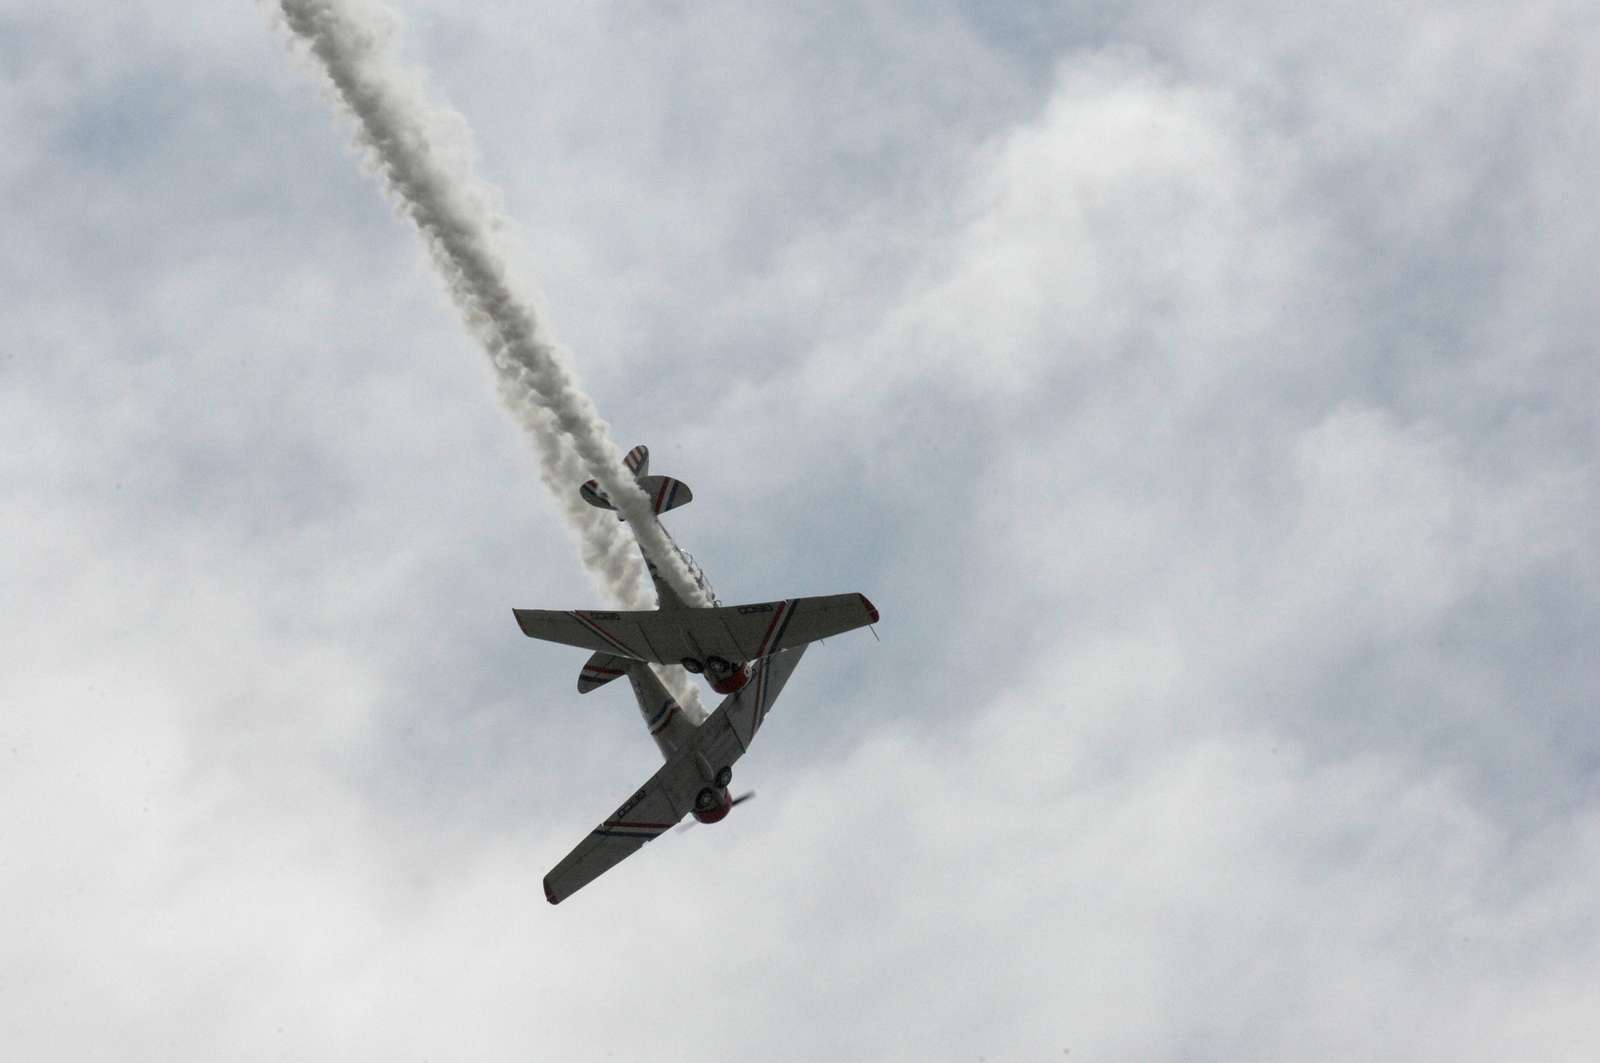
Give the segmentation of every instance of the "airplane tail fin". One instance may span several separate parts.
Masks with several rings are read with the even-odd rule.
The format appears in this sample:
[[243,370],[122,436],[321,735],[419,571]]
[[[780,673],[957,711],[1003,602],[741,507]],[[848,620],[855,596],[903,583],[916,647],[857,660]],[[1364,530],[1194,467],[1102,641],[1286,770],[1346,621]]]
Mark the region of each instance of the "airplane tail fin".
[[[634,474],[639,485],[651,499],[653,513],[658,515],[691,502],[693,493],[687,485],[670,477],[648,475],[649,455],[647,446],[639,445],[628,452],[623,462]],[[589,480],[580,487],[580,495],[589,504],[601,509],[614,510],[614,506],[596,480]]]

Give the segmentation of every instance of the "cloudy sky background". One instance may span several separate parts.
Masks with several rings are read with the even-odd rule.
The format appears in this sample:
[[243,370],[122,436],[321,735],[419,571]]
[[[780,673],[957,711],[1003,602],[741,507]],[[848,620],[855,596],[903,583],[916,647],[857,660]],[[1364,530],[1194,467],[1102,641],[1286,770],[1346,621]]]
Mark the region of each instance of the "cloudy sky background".
[[857,634],[809,654],[737,780],[761,796],[722,825],[664,839],[556,909],[538,879],[656,763],[624,692],[574,693],[579,654],[521,638],[509,608],[597,601],[531,453],[411,231],[363,173],[312,69],[256,5],[0,1],[0,498],[0,1044],[16,1059],[451,1059],[1593,1059],[1600,1050],[1600,499],[1597,494],[1600,17],[1590,3],[1350,5],[1285,14],[1280,5],[936,5],[458,4],[406,0],[403,51],[472,128],[482,174],[502,190],[516,251],[616,437],[697,492],[668,523],[731,600],[861,589],[883,610],[882,644]]

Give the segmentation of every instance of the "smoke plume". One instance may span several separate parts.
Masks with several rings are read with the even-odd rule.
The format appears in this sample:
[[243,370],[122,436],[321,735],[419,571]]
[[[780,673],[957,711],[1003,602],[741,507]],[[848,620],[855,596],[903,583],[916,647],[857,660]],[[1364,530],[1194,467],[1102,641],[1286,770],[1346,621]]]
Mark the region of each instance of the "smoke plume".
[[[580,544],[583,563],[606,593],[625,608],[651,606],[639,559],[615,518],[582,502],[575,487],[595,477],[665,578],[687,603],[711,604],[694,577],[653,519],[650,502],[621,461],[621,452],[510,269],[497,237],[501,222],[494,192],[473,173],[469,135],[461,115],[429,100],[418,72],[401,64],[392,48],[399,22],[393,12],[369,0],[279,0],[287,27],[307,46],[329,79],[338,100],[357,120],[357,144],[401,211],[416,225],[457,307],[490,356],[503,402],[534,440],[542,479],[560,501]],[[669,685],[685,709],[701,712],[696,691],[677,669],[669,669]]]

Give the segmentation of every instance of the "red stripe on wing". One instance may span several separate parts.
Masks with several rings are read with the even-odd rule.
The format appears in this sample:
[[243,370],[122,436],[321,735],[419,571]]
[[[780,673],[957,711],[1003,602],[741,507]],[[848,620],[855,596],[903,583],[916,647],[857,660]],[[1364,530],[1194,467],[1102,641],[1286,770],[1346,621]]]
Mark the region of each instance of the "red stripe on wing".
[[616,827],[620,827],[644,829],[659,829],[663,830],[671,826],[671,823],[665,823],[630,821],[611,821],[604,825],[609,828]]
[[761,658],[766,656],[783,619],[793,606],[793,600],[785,600],[776,611],[774,617],[757,650],[756,657]]

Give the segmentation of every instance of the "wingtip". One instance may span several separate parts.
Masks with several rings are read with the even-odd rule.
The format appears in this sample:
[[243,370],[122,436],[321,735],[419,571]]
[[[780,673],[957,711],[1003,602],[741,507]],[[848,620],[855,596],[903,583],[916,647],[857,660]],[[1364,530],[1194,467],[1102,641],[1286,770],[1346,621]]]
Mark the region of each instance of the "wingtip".
[[517,622],[519,628],[525,636],[532,638],[536,637],[530,628],[524,616],[524,610],[517,608],[513,608],[513,615]]
[[870,623],[876,624],[879,620],[879,612],[870,600],[863,594],[857,594],[870,619]]
[[549,881],[545,880],[543,883],[543,888],[545,896],[549,904],[556,905],[560,903],[560,898],[556,897],[552,891]]

